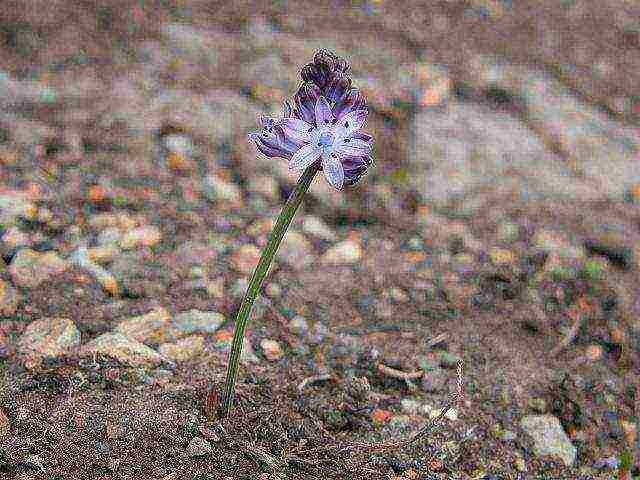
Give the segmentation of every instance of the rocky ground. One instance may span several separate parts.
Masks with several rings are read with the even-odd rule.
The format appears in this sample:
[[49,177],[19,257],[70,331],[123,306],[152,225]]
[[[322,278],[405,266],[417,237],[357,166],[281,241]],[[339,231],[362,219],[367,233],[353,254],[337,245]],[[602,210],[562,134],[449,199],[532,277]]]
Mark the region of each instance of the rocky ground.
[[[105,2],[4,0],[0,22],[0,478],[39,479],[391,478],[400,479],[614,478],[638,472],[640,309],[640,10],[630,1],[575,2],[485,0],[412,2],[369,1],[353,4],[302,2],[251,3],[196,1]],[[279,253],[248,327],[236,413],[224,421],[208,421],[203,408],[208,387],[221,388],[237,308],[274,220],[295,181],[283,162],[263,159],[246,139],[261,114],[275,114],[297,85],[298,68],[309,61],[317,48],[329,48],[346,57],[373,110],[366,129],[376,136],[376,168],[357,188],[337,194],[317,177]],[[429,433],[402,447],[379,446],[406,439],[436,417],[457,389],[456,367],[462,360],[465,395]]]

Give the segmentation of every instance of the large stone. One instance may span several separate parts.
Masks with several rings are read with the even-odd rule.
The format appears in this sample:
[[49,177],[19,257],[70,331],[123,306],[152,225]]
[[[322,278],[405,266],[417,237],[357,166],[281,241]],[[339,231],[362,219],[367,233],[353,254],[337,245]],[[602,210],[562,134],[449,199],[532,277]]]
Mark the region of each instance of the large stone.
[[170,313],[163,307],[159,307],[145,314],[127,319],[118,324],[114,331],[142,343],[161,343],[172,339],[174,337],[170,331],[172,318]]
[[565,433],[557,417],[550,415],[532,415],[523,417],[520,423],[521,427],[527,434],[531,436],[534,442],[534,453],[539,456],[548,455],[559,457],[568,467],[572,466],[575,462],[577,454],[577,450]]
[[163,356],[151,348],[120,333],[115,332],[102,334],[80,348],[80,355],[90,355],[95,353],[107,355],[132,366],[142,367],[157,366],[165,360]]
[[81,335],[79,331],[72,320],[65,318],[47,318],[33,322],[26,328],[19,341],[18,350],[25,360],[27,364],[38,364],[42,359],[49,358],[54,358],[67,353],[80,345]]
[[63,260],[54,252],[41,253],[30,249],[22,249],[16,254],[9,267],[9,271],[15,284],[25,288],[34,288],[39,286],[54,276],[64,272],[68,268],[68,264]]
[[524,200],[552,197],[568,197],[592,200],[601,197],[601,191],[585,181],[558,156],[549,150],[539,136],[518,119],[506,113],[498,112],[476,104],[451,102],[445,108],[426,110],[417,114],[414,120],[411,145],[408,152],[409,171],[406,177],[426,200],[442,204],[484,191],[513,191]]

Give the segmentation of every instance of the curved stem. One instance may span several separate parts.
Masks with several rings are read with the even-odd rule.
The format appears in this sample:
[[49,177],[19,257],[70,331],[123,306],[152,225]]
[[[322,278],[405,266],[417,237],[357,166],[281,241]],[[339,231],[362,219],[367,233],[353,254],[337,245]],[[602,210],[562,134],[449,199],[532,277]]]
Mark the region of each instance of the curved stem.
[[[319,164],[317,163],[307,168],[292,191],[275,224],[256,268],[253,273],[236,319],[236,323],[232,345],[229,358],[223,403],[219,411],[220,418],[226,417],[232,408],[245,331],[253,305],[272,261],[291,222],[303,198],[319,168]],[[212,417],[216,414],[209,410],[208,414]]]

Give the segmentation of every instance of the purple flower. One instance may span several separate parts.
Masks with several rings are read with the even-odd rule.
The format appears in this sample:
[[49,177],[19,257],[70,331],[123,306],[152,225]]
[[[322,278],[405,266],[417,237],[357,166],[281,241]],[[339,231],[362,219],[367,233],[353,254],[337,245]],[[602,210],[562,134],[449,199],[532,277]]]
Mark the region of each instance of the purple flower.
[[319,161],[327,181],[339,191],[344,185],[355,185],[373,164],[372,154],[373,136],[360,131],[368,114],[366,103],[359,90],[351,87],[351,80],[347,73],[349,68],[346,61],[327,51],[319,51],[314,57],[314,61],[304,67],[301,72],[303,82],[294,96],[293,102],[285,101],[283,119],[261,117],[262,131],[249,134],[249,138],[255,142],[259,150],[267,156],[286,158],[292,171],[301,171]]

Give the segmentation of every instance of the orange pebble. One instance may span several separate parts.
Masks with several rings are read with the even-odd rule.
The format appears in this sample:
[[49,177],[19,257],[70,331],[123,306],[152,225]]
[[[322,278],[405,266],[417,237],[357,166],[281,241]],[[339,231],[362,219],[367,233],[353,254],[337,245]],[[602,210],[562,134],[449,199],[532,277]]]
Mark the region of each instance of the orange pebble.
[[622,344],[624,339],[624,333],[622,329],[618,328],[613,328],[610,333],[611,340],[615,343],[618,344]]
[[372,417],[375,422],[382,423],[386,423],[393,417],[393,413],[387,410],[379,409],[375,409],[372,413]]
[[94,185],[90,187],[89,186],[88,195],[89,200],[93,203],[99,203],[105,200],[107,195],[105,188],[99,185]]
[[233,334],[231,331],[227,330],[218,330],[215,334],[214,338],[218,341],[225,342],[231,342],[233,338]]
[[592,344],[587,347],[585,353],[589,360],[594,361],[598,360],[602,357],[603,351],[602,347],[600,345]]

